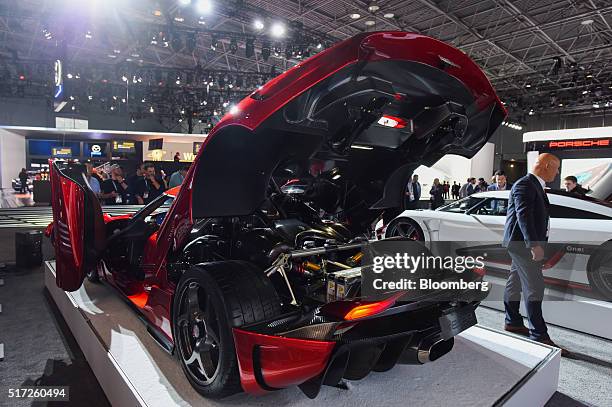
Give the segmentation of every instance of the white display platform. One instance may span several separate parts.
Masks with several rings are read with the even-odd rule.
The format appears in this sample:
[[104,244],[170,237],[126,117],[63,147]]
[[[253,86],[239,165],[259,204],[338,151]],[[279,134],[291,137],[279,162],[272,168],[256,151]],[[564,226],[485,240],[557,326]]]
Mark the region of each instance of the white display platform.
[[[612,324],[602,322],[612,320],[612,302],[601,301],[574,294],[566,293],[547,287],[545,291],[545,297],[542,305],[544,318],[549,323],[593,335],[612,340]],[[488,298],[502,299],[507,279],[487,274],[486,280],[491,283],[491,291]],[[482,302],[482,306],[504,311],[503,300],[492,301],[488,300]],[[521,304],[521,312],[523,316],[527,316],[523,301]]]
[[80,290],[68,294],[55,285],[54,262],[47,262],[45,270],[45,284],[71,330],[112,405],[117,406],[184,406],[188,405],[209,406],[319,406],[328,405],[353,407],[359,405],[404,406],[409,405],[430,406],[543,406],[557,389],[561,354],[558,349],[478,326],[469,329],[456,338],[455,347],[451,352],[435,362],[420,366],[400,365],[385,373],[372,373],[363,380],[348,383],[348,390],[324,386],[316,400],[310,400],[296,387],[257,397],[246,394],[239,394],[217,401],[204,399],[190,387],[177,360],[162,349],[148,333],[145,326],[131,308],[119,298],[114,290],[102,284],[86,283]]

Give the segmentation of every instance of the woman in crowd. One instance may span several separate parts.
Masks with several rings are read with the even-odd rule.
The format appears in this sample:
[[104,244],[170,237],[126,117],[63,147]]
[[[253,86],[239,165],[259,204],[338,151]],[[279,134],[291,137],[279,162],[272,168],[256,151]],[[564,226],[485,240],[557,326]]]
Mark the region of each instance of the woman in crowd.
[[444,200],[443,196],[444,192],[444,187],[440,182],[438,178],[435,178],[430,192],[431,209],[436,209],[444,204]]

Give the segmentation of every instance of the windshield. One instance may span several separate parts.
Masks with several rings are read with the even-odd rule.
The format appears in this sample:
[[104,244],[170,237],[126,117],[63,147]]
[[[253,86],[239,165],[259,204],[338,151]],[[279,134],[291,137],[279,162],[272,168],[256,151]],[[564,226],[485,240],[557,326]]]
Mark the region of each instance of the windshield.
[[435,210],[440,211],[458,213],[464,213],[471,208],[477,204],[482,201],[483,198],[467,197],[441,207]]

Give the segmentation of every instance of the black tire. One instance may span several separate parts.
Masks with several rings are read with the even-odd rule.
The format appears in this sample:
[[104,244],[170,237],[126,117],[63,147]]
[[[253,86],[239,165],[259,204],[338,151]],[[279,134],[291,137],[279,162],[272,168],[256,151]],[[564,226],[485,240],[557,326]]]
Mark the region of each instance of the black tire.
[[412,219],[404,217],[398,217],[391,221],[387,227],[385,231],[385,238],[394,237],[401,237],[412,240],[419,241],[424,241],[425,239],[424,234],[420,226]]
[[608,241],[601,245],[592,256],[589,261],[587,269],[588,269],[587,275],[590,286],[596,290],[606,301],[612,301],[612,241]]
[[280,315],[280,300],[272,284],[262,271],[250,263],[239,261],[223,261],[194,266],[183,275],[174,294],[172,320],[176,354],[189,381],[196,391],[208,398],[222,398],[241,391],[238,367],[232,331],[233,328],[270,319]]

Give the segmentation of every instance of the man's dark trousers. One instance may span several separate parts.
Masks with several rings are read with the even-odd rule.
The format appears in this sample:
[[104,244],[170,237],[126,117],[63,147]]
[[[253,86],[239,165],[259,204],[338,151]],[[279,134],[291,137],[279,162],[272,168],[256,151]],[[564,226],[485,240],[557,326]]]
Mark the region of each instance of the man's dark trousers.
[[523,247],[515,247],[512,246],[508,248],[508,253],[512,259],[511,271],[506,284],[504,296],[504,300],[506,312],[505,324],[515,326],[522,326],[523,322],[519,310],[521,295],[522,292],[526,308],[530,331],[530,339],[539,340],[549,339],[547,331],[547,327],[542,314],[542,301],[544,293],[544,280],[542,272],[542,262],[533,260],[530,250],[521,245]]

